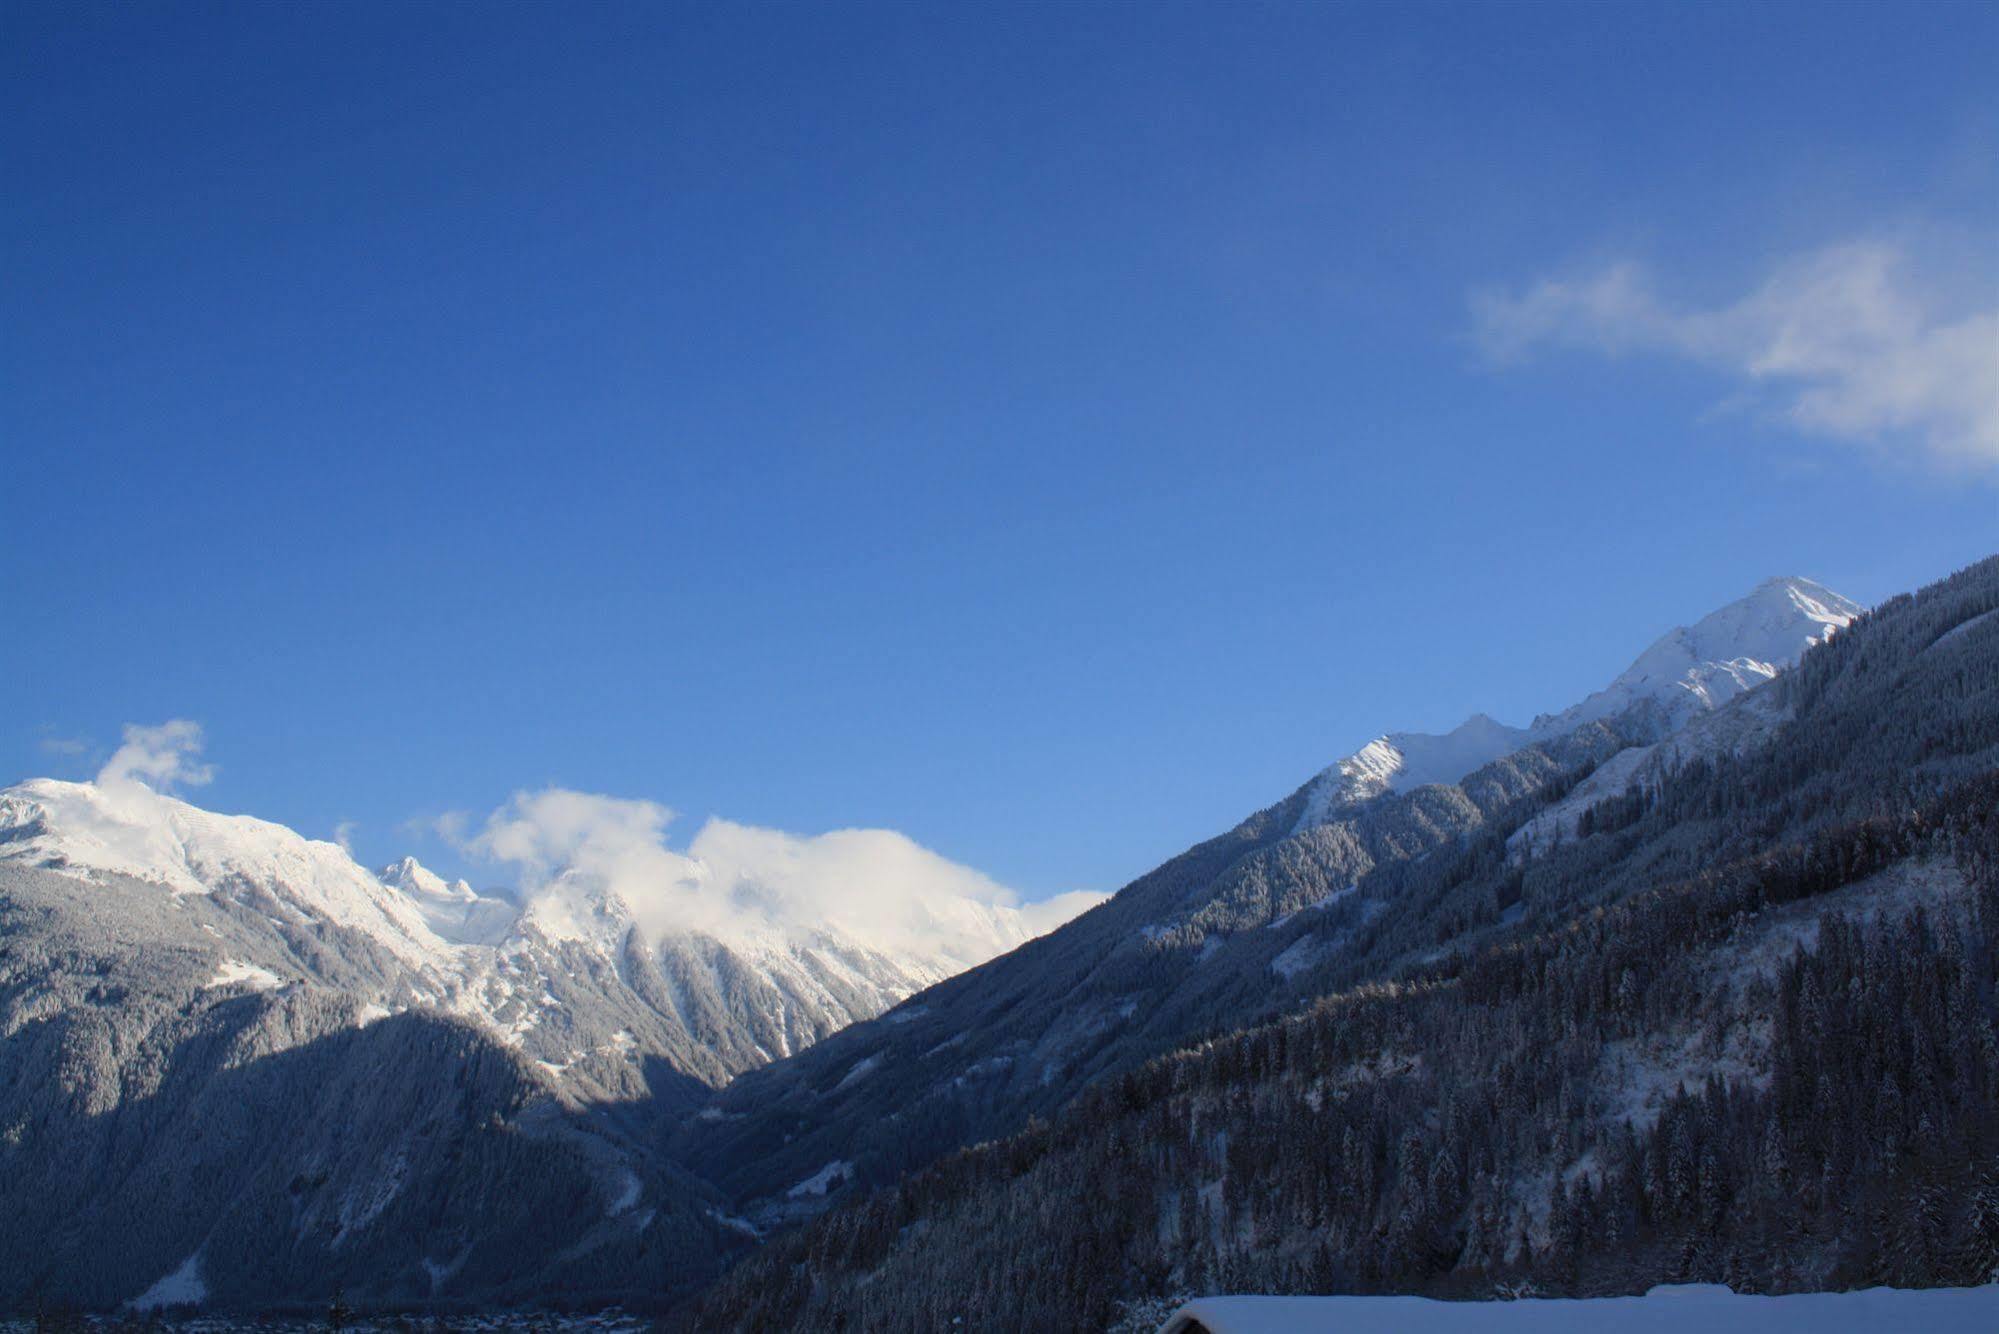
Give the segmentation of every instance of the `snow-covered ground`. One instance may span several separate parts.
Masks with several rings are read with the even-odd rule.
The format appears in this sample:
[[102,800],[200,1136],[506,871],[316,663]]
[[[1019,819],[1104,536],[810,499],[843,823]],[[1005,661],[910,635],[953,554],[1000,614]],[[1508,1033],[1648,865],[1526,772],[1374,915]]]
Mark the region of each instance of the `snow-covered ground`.
[[835,1087],[834,1092],[845,1090],[867,1076],[879,1066],[879,1056],[870,1055],[855,1063]]
[[1288,980],[1316,963],[1323,953],[1323,943],[1313,936],[1307,935],[1294,942],[1270,962],[1269,968],[1275,973]]
[[242,985],[254,990],[273,990],[282,985],[282,980],[271,970],[258,965],[235,959],[224,959],[206,986],[211,989]]
[[131,1303],[137,1311],[155,1311],[174,1307],[199,1304],[206,1299],[207,1289],[201,1273],[200,1254],[198,1250],[172,1272],[159,1279]]
[[1931,650],[1966,637],[1976,627],[1999,618],[1999,608],[1975,616],[1946,632],[1930,645]]
[[842,1160],[836,1160],[825,1165],[818,1172],[793,1186],[787,1192],[787,1197],[823,1196],[843,1182],[852,1172],[852,1163]]
[[1644,1296],[1476,1302],[1449,1302],[1402,1296],[1313,1297],[1235,1296],[1198,1299],[1182,1307],[1165,1324],[1160,1334],[1712,1334],[1988,1334],[1999,1329],[1999,1285],[1967,1289],[1900,1290],[1881,1288],[1855,1292],[1775,1296],[1739,1295],[1718,1284],[1655,1288]]

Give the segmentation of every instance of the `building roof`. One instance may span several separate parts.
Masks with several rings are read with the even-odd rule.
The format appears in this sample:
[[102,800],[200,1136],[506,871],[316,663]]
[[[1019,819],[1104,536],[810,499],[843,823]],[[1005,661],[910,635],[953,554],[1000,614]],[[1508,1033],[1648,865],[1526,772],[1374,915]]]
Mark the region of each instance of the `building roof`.
[[1719,1284],[1659,1287],[1642,1296],[1581,1299],[1451,1302],[1404,1296],[1223,1296],[1198,1299],[1177,1310],[1160,1334],[1686,1334],[1876,1334],[1880,1331],[1922,1331],[1926,1334],[1994,1334],[1999,1331],[1999,1285],[1954,1289],[1902,1290],[1879,1288],[1853,1292],[1775,1296],[1739,1295]]

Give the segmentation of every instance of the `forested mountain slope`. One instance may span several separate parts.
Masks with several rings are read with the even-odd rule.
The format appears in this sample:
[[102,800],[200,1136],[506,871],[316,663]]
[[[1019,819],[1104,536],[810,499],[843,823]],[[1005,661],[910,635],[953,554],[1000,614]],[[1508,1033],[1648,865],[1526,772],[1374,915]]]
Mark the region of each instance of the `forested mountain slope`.
[[[1999,559],[1865,615],[1757,694],[1773,725],[1606,794],[1563,840],[1527,849],[1507,839],[1567,790],[1608,739],[1469,828],[1439,837],[1432,856],[1384,863],[1310,928],[1324,953],[1293,976],[1295,1012],[1097,1080],[1043,1123],[948,1158],[772,1241],[687,1311],[698,1328],[1103,1328],[1129,1301],[1187,1291],[1405,1291],[1475,1295],[1525,1283],[1549,1292],[1629,1291],[1680,1278],[1765,1289],[1987,1281],[1999,1260],[1999,615]],[[1232,849],[1257,850],[1281,808],[1236,832]]]
[[800,1057],[742,1076],[676,1138],[675,1151],[733,1192],[751,1218],[776,1223],[820,1208],[825,1183],[883,1184],[953,1148],[1017,1130],[1030,1115],[1050,1115],[1092,1082],[1216,1030],[1236,1028],[1320,994],[1342,970],[1379,968],[1385,957],[1496,923],[1518,900],[1453,902],[1433,910],[1424,898],[1427,879],[1474,848],[1495,856],[1481,831],[1518,829],[1524,818],[1610,759],[1673,743],[1694,754],[1722,753],[1765,736],[1785,712],[1763,683],[1853,619],[1857,606],[1809,580],[1779,579],[1655,643],[1602,692],[1520,729],[1477,718],[1442,738],[1394,732],[1331,766],[1288,797],[1135,881],[1108,902],[1025,947],[918,995],[881,1020],[848,1029]]

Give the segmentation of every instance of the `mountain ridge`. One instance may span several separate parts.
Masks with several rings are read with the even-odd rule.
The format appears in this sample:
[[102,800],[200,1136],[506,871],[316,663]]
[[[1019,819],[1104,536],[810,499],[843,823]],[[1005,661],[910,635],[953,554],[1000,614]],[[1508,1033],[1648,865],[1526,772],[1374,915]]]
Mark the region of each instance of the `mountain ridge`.
[[1329,813],[1389,792],[1456,782],[1483,765],[1536,742],[1562,736],[1585,724],[1650,705],[1660,711],[1659,727],[1666,733],[1769,679],[1865,610],[1857,603],[1807,578],[1782,576],[1765,579],[1744,596],[1658,638],[1606,686],[1563,710],[1538,715],[1527,727],[1512,727],[1480,711],[1447,733],[1390,732],[1320,772],[1299,828],[1325,819]]
[[[1016,1129],[1028,1115],[1047,1116],[1093,1082],[1173,1047],[1228,1016],[1260,1015],[1307,991],[1351,941],[1363,940],[1393,894],[1357,892],[1363,883],[1449,849],[1627,752],[1657,745],[1711,712],[1717,697],[1685,689],[1682,678],[1712,660],[1690,658],[1689,646],[1741,661],[1760,686],[1858,615],[1857,605],[1808,581],[1773,579],[1694,624],[1662,635],[1608,688],[1523,730],[1480,716],[1445,737],[1394,734],[1329,767],[1281,800],[1137,879],[1100,906],[1029,945],[913,997],[887,1018],[844,1031],[794,1060],[747,1073],[718,1093],[706,1119],[682,1127],[674,1149],[686,1161],[702,1161],[751,1217],[778,1223],[820,1206],[825,1196],[794,1197],[789,1190],[830,1162],[848,1163],[850,1189],[886,1182],[942,1151]],[[1405,791],[1394,736],[1407,737],[1429,765]],[[1753,691],[1719,698],[1719,710],[1738,709]],[[865,1064],[867,1079],[843,1088],[844,1074]]]
[[[327,969],[347,937],[324,932],[338,926],[393,956],[401,968],[361,970],[372,979],[359,1002],[388,1014],[427,1006],[467,1019],[523,1052],[579,1098],[630,1096],[644,1088],[632,1071],[655,1055],[712,1086],[761,1061],[780,1058],[1028,937],[1033,919],[1021,910],[941,896],[923,909],[939,922],[939,949],[922,949],[921,924],[901,936],[911,949],[875,948],[827,924],[773,921],[763,930],[720,935],[675,926],[633,902],[652,886],[610,883],[583,870],[561,870],[518,900],[478,894],[464,880],[449,884],[410,857],[372,874],[341,847],[253,817],[216,814],[135,781],[107,776],[100,784],[36,778],[0,791],[0,862],[46,868],[84,884],[111,874],[161,886],[171,903],[193,896],[229,901],[298,935],[277,976],[340,987],[353,970]],[[721,892],[703,882],[664,892],[692,895]]]

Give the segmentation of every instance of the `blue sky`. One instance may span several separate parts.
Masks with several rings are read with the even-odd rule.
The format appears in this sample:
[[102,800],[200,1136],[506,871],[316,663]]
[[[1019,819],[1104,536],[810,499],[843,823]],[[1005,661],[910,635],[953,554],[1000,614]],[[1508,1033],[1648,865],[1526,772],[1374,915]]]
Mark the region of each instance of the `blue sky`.
[[1448,727],[1475,709],[1518,722],[1607,681],[1655,635],[1784,572],[1874,601],[1999,549],[1993,329],[1999,327],[1999,11],[1988,5],[88,6],[13,3],[0,15],[6,281],[0,292],[0,570],[7,587],[5,773],[88,775],[130,722],[199,721],[216,774],[198,800],[327,835],[345,821],[362,860],[456,854],[408,827],[551,784],[666,803],[684,836],[708,814],[794,831],[888,826],[1030,895],[1114,886],[1288,790],[1382,729]]

